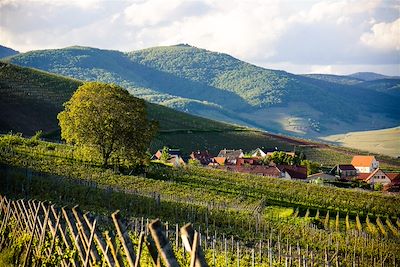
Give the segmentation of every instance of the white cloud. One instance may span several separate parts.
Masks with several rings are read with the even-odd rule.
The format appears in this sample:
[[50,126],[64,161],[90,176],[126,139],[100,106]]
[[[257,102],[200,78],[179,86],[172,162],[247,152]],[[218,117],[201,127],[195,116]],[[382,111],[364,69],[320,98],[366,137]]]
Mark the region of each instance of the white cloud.
[[393,50],[400,51],[400,18],[392,22],[387,23],[383,22],[374,24],[371,28],[371,32],[365,33],[361,36],[360,40],[366,45],[373,48],[380,50],[389,50],[389,51]]
[[259,0],[242,1],[238,0],[123,0],[91,0],[87,1],[69,0],[0,0],[0,43],[21,51],[44,48],[57,48],[72,45],[83,45],[127,51],[161,45],[169,45],[179,43],[188,43],[198,47],[230,54],[243,60],[266,66],[286,62],[290,69],[305,69],[309,72],[316,70],[336,72],[338,68],[333,66],[348,65],[394,64],[394,54],[388,50],[398,49],[399,44],[395,34],[397,28],[389,21],[399,21],[399,9],[394,0],[336,0],[332,1],[316,0],[299,1]]

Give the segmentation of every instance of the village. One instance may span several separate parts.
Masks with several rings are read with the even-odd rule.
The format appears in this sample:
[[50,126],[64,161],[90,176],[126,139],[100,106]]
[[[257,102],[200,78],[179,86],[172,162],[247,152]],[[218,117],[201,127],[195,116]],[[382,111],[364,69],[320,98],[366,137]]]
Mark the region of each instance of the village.
[[349,188],[359,188],[370,190],[389,192],[400,192],[400,173],[385,171],[379,167],[379,162],[374,156],[354,155],[350,163],[339,163],[332,168],[323,168],[317,163],[306,160],[304,155],[293,152],[280,151],[264,152],[260,147],[246,154],[243,150],[227,149],[222,149],[215,157],[207,151],[194,151],[188,156],[184,156],[179,149],[172,149],[165,146],[163,149],[159,149],[150,159],[155,162],[161,162],[170,166],[179,167],[187,165],[187,164],[229,171],[235,173],[244,173],[275,178],[290,180],[294,180],[312,183]]

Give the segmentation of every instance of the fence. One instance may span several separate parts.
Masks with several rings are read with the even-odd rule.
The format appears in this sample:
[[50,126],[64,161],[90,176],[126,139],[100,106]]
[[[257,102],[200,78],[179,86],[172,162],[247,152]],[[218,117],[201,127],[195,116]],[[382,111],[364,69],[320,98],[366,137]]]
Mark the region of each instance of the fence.
[[[181,266],[177,259],[181,262],[188,263],[192,266],[208,266],[203,248],[211,255],[209,265],[217,266],[217,253],[221,255],[219,266],[241,265],[243,254],[249,256],[251,266],[271,266],[276,263],[280,263],[286,266],[330,266],[334,258],[328,259],[327,252],[325,262],[319,262],[313,255],[312,251],[301,251],[300,247],[293,247],[287,244],[287,250],[283,246],[278,252],[274,252],[270,238],[264,245],[261,241],[252,247],[245,247],[236,240],[223,237],[219,239],[214,235],[211,239],[207,232],[204,236],[198,231],[194,230],[190,223],[182,227],[178,233],[178,224],[171,230],[167,222],[164,226],[160,220],[149,221],[142,218],[133,220],[128,223],[121,219],[118,211],[114,212],[110,218],[99,216],[95,218],[88,213],[82,213],[77,206],[70,209],[64,207],[58,208],[50,203],[33,200],[9,200],[4,196],[0,196],[0,251],[13,245],[20,237],[25,237],[15,263],[21,266],[39,266],[48,263],[59,266],[121,266],[138,267],[142,261],[142,253],[145,246],[151,257],[151,264],[155,266]],[[136,250],[134,249],[133,236],[136,241]],[[183,254],[178,256],[179,247]],[[150,263],[145,260],[146,267]],[[189,253],[188,257],[183,253]]]
[[[64,208],[57,208],[49,203],[33,200],[8,200],[5,196],[0,196],[0,208],[1,228],[0,251],[14,243],[17,238],[28,234],[28,238],[23,245],[16,263],[21,266],[37,266],[47,262],[50,257],[58,258],[59,262],[53,264],[64,266],[126,266],[135,267],[140,266],[142,251],[144,244],[150,253],[152,261],[155,266],[179,266],[172,247],[165,234],[163,225],[158,219],[148,223],[146,228],[140,230],[139,241],[135,252],[128,227],[121,221],[118,210],[111,215],[113,227],[111,231],[105,231],[101,233],[97,223],[97,218],[93,219],[88,213],[82,214],[76,206],[71,209]],[[182,239],[185,244],[186,250],[190,252],[191,266],[207,266],[198,241],[198,234],[192,227],[190,223],[181,228],[182,234]],[[65,256],[70,253],[70,257]],[[54,257],[56,255],[62,257]]]

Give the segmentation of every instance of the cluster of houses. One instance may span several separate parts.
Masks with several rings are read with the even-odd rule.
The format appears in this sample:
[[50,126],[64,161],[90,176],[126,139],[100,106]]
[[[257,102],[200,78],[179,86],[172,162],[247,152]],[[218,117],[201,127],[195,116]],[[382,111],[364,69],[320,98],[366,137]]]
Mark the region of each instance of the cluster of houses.
[[[400,173],[386,172],[379,168],[379,163],[374,156],[354,156],[350,164],[339,164],[327,172],[322,172],[307,176],[307,167],[303,166],[284,164],[276,164],[272,162],[265,163],[264,159],[272,156],[274,152],[269,152],[265,153],[259,147],[245,156],[242,150],[222,149],[216,157],[212,155],[207,151],[193,151],[188,158],[183,158],[179,149],[168,149],[168,157],[164,160],[174,166],[181,166],[186,164],[186,162],[194,162],[201,165],[234,172],[252,174],[277,178],[302,180],[307,182],[316,180],[331,181],[352,181],[356,180],[365,182],[373,188],[378,184],[382,186],[384,190],[391,191],[399,191],[400,187]],[[152,157],[153,160],[160,160],[164,151],[160,149]],[[285,152],[287,156],[295,157],[295,152]]]
[[351,181],[356,180],[364,182],[370,185],[372,188],[383,187],[383,190],[388,191],[399,191],[400,187],[400,173],[392,172],[387,172],[379,168],[379,163],[374,156],[365,156],[357,155],[352,158],[351,164],[339,164],[332,168],[329,173],[319,173],[311,175],[307,178],[312,179],[321,178],[321,179],[330,181],[334,180]]

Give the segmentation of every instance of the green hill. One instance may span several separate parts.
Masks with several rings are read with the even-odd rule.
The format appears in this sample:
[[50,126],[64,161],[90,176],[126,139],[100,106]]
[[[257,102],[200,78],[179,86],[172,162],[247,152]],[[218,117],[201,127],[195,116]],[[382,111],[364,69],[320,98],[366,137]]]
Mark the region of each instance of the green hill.
[[[6,133],[10,131],[22,133],[29,136],[42,129],[48,136],[58,139],[59,135],[58,122],[56,116],[62,109],[62,104],[67,101],[82,82],[80,81],[29,68],[16,66],[12,64],[0,62],[0,114],[0,133]],[[160,105],[148,103],[148,118],[159,121],[160,131],[153,145],[153,149],[168,145],[172,147],[180,147],[186,152],[196,149],[209,149],[214,152],[225,147],[240,148],[248,150],[261,145],[269,149],[277,146],[283,149],[291,149],[293,145],[262,133],[237,126],[218,122],[177,111]]]
[[[201,149],[207,149],[213,153],[217,153],[220,149],[227,148],[241,149],[248,151],[258,147],[270,152],[276,147],[281,150],[289,151],[295,149],[304,151],[309,159],[317,161],[329,166],[339,162],[343,163],[350,162],[352,155],[366,152],[352,151],[310,141],[271,134],[235,125],[222,123],[195,116],[156,104],[148,103],[148,115],[150,119],[159,121],[160,129],[158,134],[151,147],[153,151],[165,145],[180,148],[185,153],[189,153],[194,150]],[[33,135],[35,131],[42,130],[46,133],[46,138],[59,139],[59,132],[57,117],[58,112],[62,110],[62,104],[67,101],[76,89],[82,82],[80,81],[29,68],[21,67],[12,64],[0,62],[0,115],[0,133],[15,132],[20,132],[28,136]],[[379,156],[380,161],[385,163],[388,168],[397,168],[400,164],[398,160],[390,158]]]
[[133,94],[149,101],[189,113],[212,119],[240,124],[280,133],[312,137],[358,130],[376,129],[397,126],[400,120],[400,109],[397,104],[400,98],[375,90],[371,90],[343,83],[291,74],[283,71],[270,70],[252,65],[234,58],[226,54],[212,52],[186,45],[156,47],[128,53],[84,47],[71,47],[62,49],[34,51],[17,55],[9,59],[12,63],[32,67],[82,80],[94,80],[117,83],[126,88]]

